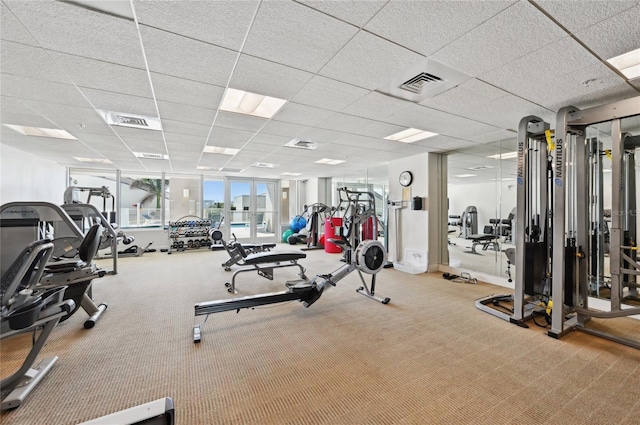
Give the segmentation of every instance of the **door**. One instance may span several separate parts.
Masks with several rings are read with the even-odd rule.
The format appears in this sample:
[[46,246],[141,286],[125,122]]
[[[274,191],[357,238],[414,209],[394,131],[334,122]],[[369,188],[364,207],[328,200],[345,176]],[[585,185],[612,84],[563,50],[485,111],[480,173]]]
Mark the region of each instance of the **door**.
[[228,199],[224,206],[228,208],[226,215],[230,218],[228,222],[231,237],[235,236],[238,240],[249,241],[260,239],[271,241],[277,241],[278,233],[279,193],[279,185],[278,181],[250,179],[229,179],[227,186]]

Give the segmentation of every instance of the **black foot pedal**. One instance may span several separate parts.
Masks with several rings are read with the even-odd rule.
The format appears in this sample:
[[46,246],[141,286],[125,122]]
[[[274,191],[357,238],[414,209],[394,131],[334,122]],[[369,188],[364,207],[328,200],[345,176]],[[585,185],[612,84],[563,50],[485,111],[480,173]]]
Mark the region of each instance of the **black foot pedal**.
[[194,343],[198,343],[201,342],[201,330],[200,325],[196,325],[193,329],[193,337]]

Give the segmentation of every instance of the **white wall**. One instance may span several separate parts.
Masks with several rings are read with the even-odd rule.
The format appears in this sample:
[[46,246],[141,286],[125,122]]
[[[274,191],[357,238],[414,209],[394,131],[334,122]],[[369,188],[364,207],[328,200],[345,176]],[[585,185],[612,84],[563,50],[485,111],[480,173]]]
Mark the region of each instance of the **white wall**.
[[0,144],[0,204],[16,201],[38,201],[51,202],[58,205],[63,203],[64,192],[67,186],[66,177],[67,179],[66,168],[55,163],[2,144]]
[[[411,210],[410,201],[407,206],[399,210],[399,228],[397,232],[396,214],[392,208],[389,212],[389,261],[395,261],[402,260],[406,249],[421,251],[428,255],[428,212],[426,208],[422,210]],[[428,164],[428,154],[424,154],[389,162],[389,197],[390,201],[402,200],[402,187],[399,183],[398,178],[401,172],[407,170],[413,174],[413,182],[409,187],[411,191],[411,198],[416,196],[427,198],[428,194],[429,169]],[[396,232],[398,236],[398,255],[396,255]]]

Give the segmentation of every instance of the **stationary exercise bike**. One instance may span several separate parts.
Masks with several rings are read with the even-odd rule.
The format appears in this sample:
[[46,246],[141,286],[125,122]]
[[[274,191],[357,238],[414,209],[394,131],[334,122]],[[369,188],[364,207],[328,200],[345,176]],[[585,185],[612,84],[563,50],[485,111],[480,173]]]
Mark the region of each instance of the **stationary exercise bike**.
[[[195,305],[195,316],[205,315],[207,319],[210,314],[228,311],[239,310],[294,300],[301,301],[306,308],[318,300],[324,291],[355,270],[357,270],[363,285],[358,288],[357,292],[383,304],[389,303],[390,297],[382,298],[375,296],[376,274],[383,269],[386,261],[386,251],[382,243],[376,240],[361,240],[362,225],[371,217],[375,215],[375,199],[374,194],[370,192],[352,191],[346,188],[339,188],[340,204],[335,211],[344,211],[343,217],[343,224],[339,230],[339,237],[331,241],[342,246],[345,252],[346,263],[331,273],[317,275],[312,279],[303,278],[286,282],[286,291],[199,303]],[[200,342],[203,323],[194,325],[193,332],[194,343]],[[365,279],[363,273],[371,275],[371,280],[368,285]]]

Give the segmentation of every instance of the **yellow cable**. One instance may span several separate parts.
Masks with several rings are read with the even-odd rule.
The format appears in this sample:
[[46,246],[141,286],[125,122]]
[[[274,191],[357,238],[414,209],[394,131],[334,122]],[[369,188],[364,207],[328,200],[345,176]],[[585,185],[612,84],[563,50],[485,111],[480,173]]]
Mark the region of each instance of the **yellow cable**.
[[555,144],[552,138],[555,132],[553,131],[555,130],[545,130],[545,135],[549,151],[553,151],[555,148]]

